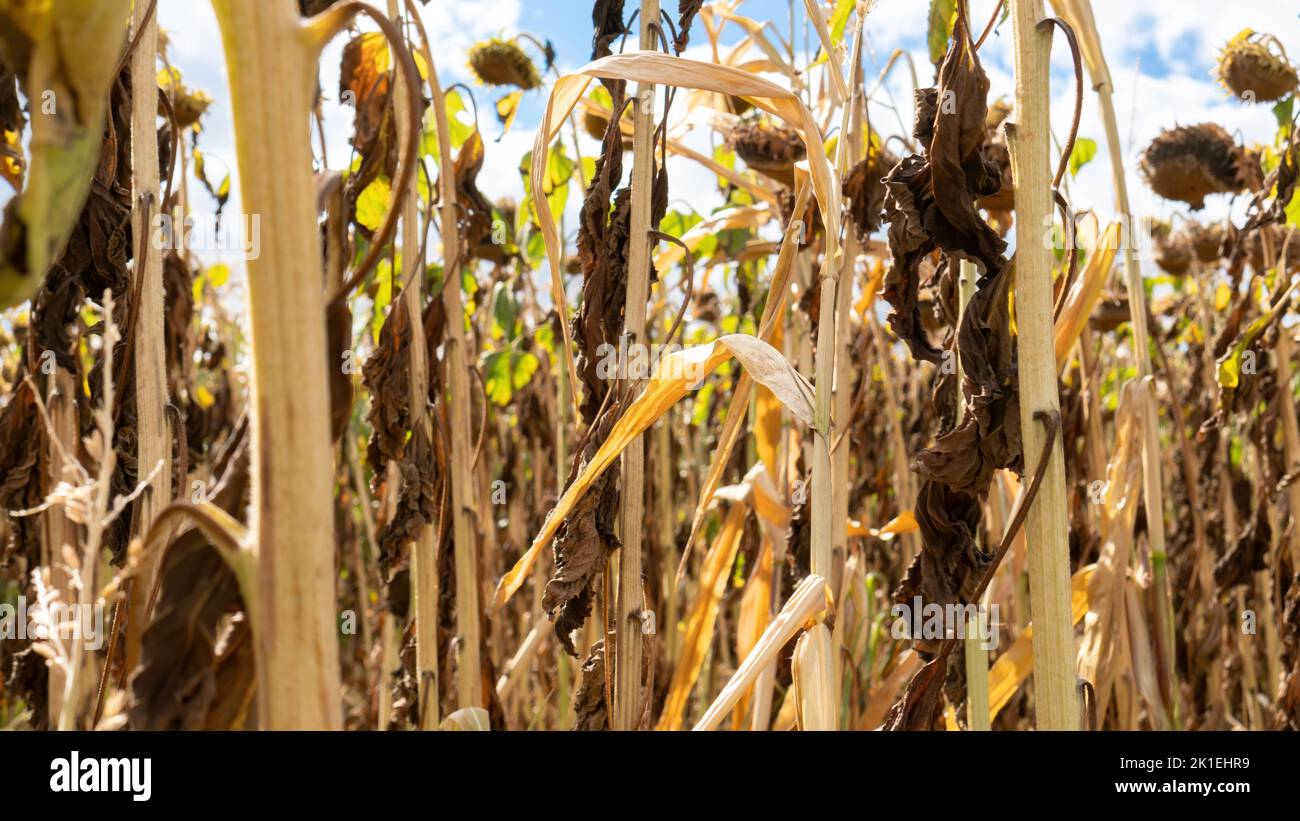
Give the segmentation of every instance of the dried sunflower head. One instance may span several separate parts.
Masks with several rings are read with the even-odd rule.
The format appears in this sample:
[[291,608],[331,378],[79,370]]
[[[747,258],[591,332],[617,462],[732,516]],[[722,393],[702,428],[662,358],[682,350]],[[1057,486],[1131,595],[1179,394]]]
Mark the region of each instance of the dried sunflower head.
[[1190,239],[1193,252],[1198,260],[1202,263],[1207,264],[1215,262],[1221,257],[1224,238],[1224,229],[1221,223],[1212,223],[1204,226],[1193,221],[1189,226]]
[[1155,242],[1156,252],[1156,263],[1162,270],[1171,275],[1180,277],[1186,275],[1190,268],[1192,260],[1192,247],[1191,240],[1185,232],[1173,230],[1169,223],[1158,223],[1152,227],[1152,236]]
[[1295,69],[1275,37],[1245,29],[1226,44],[1220,53],[1215,73],[1223,86],[1235,96],[1249,102],[1272,102],[1292,93],[1300,82]]
[[860,239],[865,241],[868,236],[880,227],[885,191],[883,179],[900,160],[880,144],[872,144],[868,155],[852,168],[844,182],[843,191],[848,203],[848,214]]
[[728,137],[728,144],[750,168],[788,186],[793,186],[793,164],[806,158],[806,146],[797,131],[778,125],[765,119],[744,120],[735,126]]
[[1222,127],[1212,122],[1198,125],[1178,127],[1164,131],[1145,150],[1140,161],[1141,171],[1152,190],[1162,197],[1187,203],[1193,211],[1203,208],[1205,195],[1238,192],[1245,188],[1247,175],[1247,160],[1244,152]]
[[535,65],[515,41],[494,38],[475,45],[469,51],[469,66],[481,83],[494,86],[515,86],[523,90],[531,90],[541,85],[540,75]]

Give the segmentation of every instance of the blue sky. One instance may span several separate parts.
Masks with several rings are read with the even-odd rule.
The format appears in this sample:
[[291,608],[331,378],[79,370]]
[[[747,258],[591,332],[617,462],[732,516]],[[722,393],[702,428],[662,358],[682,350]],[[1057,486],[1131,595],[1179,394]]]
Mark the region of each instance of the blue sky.
[[[1300,20],[1294,3],[1271,0],[1237,0],[1229,5],[1217,0],[1093,0],[1115,87],[1123,148],[1136,213],[1165,215],[1180,209],[1151,195],[1136,173],[1136,156],[1162,128],[1214,119],[1249,142],[1269,141],[1275,126],[1268,106],[1246,106],[1228,97],[1209,75],[1219,46],[1245,26],[1276,34],[1295,56],[1300,56]],[[422,8],[443,83],[466,82],[475,91],[487,144],[487,163],[479,185],[490,198],[523,196],[517,169],[545,102],[545,89],[528,94],[515,129],[502,140],[490,107],[495,95],[472,82],[465,63],[465,50],[476,40],[526,31],[554,43],[561,72],[585,64],[590,50],[590,0],[434,0]],[[207,90],[215,99],[200,143],[216,168],[236,166],[220,37],[208,0],[159,0],[160,22],[171,40],[173,60],[191,86]],[[924,0],[877,0],[867,19],[864,51],[868,76],[874,76],[893,48],[900,47],[912,54],[922,86],[933,78],[925,47],[929,3]],[[1080,134],[1102,144],[1095,160],[1070,182],[1074,204],[1107,213],[1112,199],[1109,166],[1094,94],[1086,95]],[[334,103],[342,36],[324,52],[321,71],[331,165],[339,167],[348,161],[352,112]],[[682,159],[670,161],[674,200],[685,199],[704,212],[715,206],[712,175]],[[980,54],[992,83],[992,96],[1012,95],[1010,21],[985,44]],[[1074,104],[1069,52],[1059,37],[1053,56],[1053,131],[1063,137]],[[911,86],[906,70],[898,68],[887,85],[900,110],[897,116],[881,103],[872,106],[872,122],[887,134],[899,131],[898,118],[911,127]],[[783,33],[789,28],[790,0],[743,0],[735,12],[755,19],[773,21]],[[982,26],[996,0],[971,0],[972,17]],[[697,22],[689,55],[707,57],[707,38]],[[680,137],[696,147],[708,147],[716,137],[697,129]],[[800,49],[803,42],[804,0],[793,0]],[[724,46],[741,40],[740,30],[732,25],[721,36]],[[206,196],[191,185],[198,213],[211,208]],[[1222,216],[1226,204],[1212,200],[1205,215]],[[229,210],[239,209],[237,172]],[[676,3],[666,0],[662,6],[675,12]],[[594,141],[583,152],[595,153]]]

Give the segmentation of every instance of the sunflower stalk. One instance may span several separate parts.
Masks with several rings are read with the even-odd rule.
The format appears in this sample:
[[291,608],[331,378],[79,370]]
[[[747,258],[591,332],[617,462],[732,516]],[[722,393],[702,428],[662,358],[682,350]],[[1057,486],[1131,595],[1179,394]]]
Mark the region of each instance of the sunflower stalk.
[[[642,633],[642,544],[645,488],[644,439],[639,436],[623,454],[621,466],[620,535],[615,635],[616,649],[613,727],[625,730],[636,729],[641,719]],[[631,180],[631,209],[626,296],[623,331],[630,344],[645,345],[648,340],[646,332],[647,301],[649,296],[650,240],[652,205],[652,191],[655,174],[654,137],[654,105],[656,86],[652,83],[638,82],[634,104],[633,166]],[[659,0],[640,0],[640,47],[644,52],[657,48],[656,28],[659,17]]]
[[[1043,242],[1024,241],[1018,243],[1015,262],[1015,316],[1018,335],[1021,425],[1026,476],[1036,474],[1040,457],[1048,460],[1038,494],[1025,523],[1034,628],[1033,636],[1036,719],[1038,729],[1073,730],[1079,729],[1079,706],[1076,694],[1075,655],[1071,614],[1069,558],[1063,451],[1059,436],[1043,458],[1046,433],[1035,414],[1059,418],[1060,406],[1053,341],[1052,250]],[[1007,123],[1018,226],[1046,225],[1051,217],[1049,31],[1039,26],[1044,18],[1042,0],[1009,0],[1013,25],[1016,123]]]
[[431,54],[426,53],[441,163],[441,219],[445,284],[442,290],[449,338],[445,343],[451,449],[452,509],[456,595],[458,708],[462,710],[483,707],[480,664],[481,642],[477,537],[474,522],[470,393],[464,314],[460,283],[462,262],[455,192],[455,171],[450,148],[450,127],[446,111],[445,93],[439,81]]
[[[137,422],[137,460],[140,476],[149,475],[157,464],[162,466],[151,486],[140,494],[136,536],[145,535],[159,512],[171,502],[171,436],[165,413],[169,401],[165,359],[163,263],[162,250],[149,243],[136,248],[135,290],[141,300],[132,332],[136,335],[133,348]],[[131,61],[132,95],[132,130],[131,139],[133,190],[132,232],[135,237],[153,236],[149,222],[164,204],[159,202],[160,180],[157,123],[158,101],[156,62],[158,42],[157,15],[149,13],[148,3],[135,2],[132,30],[137,33]],[[128,659],[136,659],[141,632],[149,619],[146,610],[158,560],[149,558],[132,587],[132,612],[138,616],[128,621]]]
[[[438,527],[425,525],[411,546],[410,573],[415,619],[417,687],[419,729],[436,730],[440,719],[437,652],[438,586]],[[429,375],[423,321],[423,284],[424,261],[421,254],[420,219],[417,204],[418,192],[411,187],[402,202],[401,262],[403,283],[401,301],[394,309],[404,311],[410,328],[409,373],[411,427],[432,442],[434,435],[432,420],[428,412]],[[396,71],[394,101],[399,143],[406,140],[408,132],[423,118],[414,119],[405,77]],[[401,25],[398,0],[388,0],[388,15]],[[452,200],[454,194],[445,188],[439,193],[444,203]],[[443,233],[457,230],[454,221],[449,227],[444,220]]]

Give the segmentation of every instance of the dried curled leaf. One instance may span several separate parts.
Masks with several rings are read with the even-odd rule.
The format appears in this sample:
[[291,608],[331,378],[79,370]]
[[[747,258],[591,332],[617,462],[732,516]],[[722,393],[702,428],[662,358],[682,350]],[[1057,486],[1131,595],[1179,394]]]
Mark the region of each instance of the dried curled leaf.
[[[973,261],[981,276],[956,334],[956,349],[964,376],[961,388],[962,415],[959,424],[947,408],[940,408],[941,428],[934,444],[917,455],[914,468],[922,479],[914,512],[924,547],[894,594],[897,601],[910,603],[914,596],[941,606],[969,601],[990,559],[977,545],[981,498],[987,493],[994,469],[1007,468],[1020,472],[1022,464],[1016,353],[1009,307],[1011,267],[1003,255],[1007,244],[978,214],[975,200],[998,193],[1001,173],[985,152],[988,80],[978,60],[964,20],[959,14],[953,41],[939,71],[939,86],[918,91],[914,135],[923,152],[903,159],[886,178],[885,213],[894,268],[885,277],[883,295],[893,308],[889,323],[917,359],[940,363],[942,354],[928,339],[922,320],[919,295],[921,263],[938,249],[949,261],[938,274],[939,307],[950,317],[956,311],[949,305],[957,259]],[[917,691],[906,721],[928,720],[928,691]],[[934,642],[920,642],[917,649],[934,653]]]

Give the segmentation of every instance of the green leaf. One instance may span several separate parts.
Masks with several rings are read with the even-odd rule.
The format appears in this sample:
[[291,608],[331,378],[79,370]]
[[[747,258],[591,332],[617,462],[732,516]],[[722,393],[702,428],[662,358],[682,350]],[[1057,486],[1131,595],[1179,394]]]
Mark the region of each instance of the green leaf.
[[1274,307],[1257,317],[1235,341],[1229,350],[1217,361],[1216,380],[1221,388],[1231,392],[1239,386],[1244,353],[1257,341],[1286,306],[1288,300],[1279,300]]
[[519,307],[514,298],[509,285],[504,282],[498,282],[494,287],[492,301],[493,315],[496,327],[492,330],[495,338],[503,336],[508,340],[514,340],[516,336],[516,325],[519,314]]
[[538,369],[539,361],[532,353],[520,352],[512,347],[489,355],[484,365],[485,375],[485,389],[490,400],[502,408],[508,405],[516,392],[526,386]]
[[[567,156],[563,143],[558,143],[548,151],[548,172],[543,193],[547,199],[554,220],[558,225],[564,213],[571,180],[577,167],[576,163]],[[532,215],[531,163],[533,154],[529,150],[521,159],[519,169],[525,192],[525,205],[528,215]]]
[[371,330],[373,339],[377,344],[386,315],[386,311],[392,301],[393,289],[393,270],[391,261],[385,257],[379,263],[376,270],[376,294],[373,307],[371,321]]
[[1294,95],[1289,95],[1276,103],[1272,109],[1274,115],[1277,121],[1279,130],[1278,132],[1279,144],[1283,144],[1280,139],[1289,135],[1293,119],[1294,105]]
[[[476,130],[476,126],[467,112],[463,99],[458,91],[452,90],[445,94],[445,108],[447,114],[450,146],[453,151],[458,151]],[[436,159],[440,156],[438,144],[436,119],[432,107],[426,111],[424,127],[421,142],[421,154]],[[460,116],[465,114],[465,120]]]
[[685,214],[675,210],[669,210],[660,224],[659,230],[664,233],[680,239],[692,228],[702,221],[702,217],[694,213]]
[[1097,152],[1097,143],[1089,138],[1077,137],[1069,159],[1069,168],[1071,176],[1076,176],[1080,169],[1090,162],[1095,156]]
[[949,42],[955,25],[957,11],[956,6],[956,0],[931,0],[929,19],[928,47],[932,62],[938,64],[942,61],[947,51]]
[[528,260],[535,266],[545,257],[545,246],[544,239],[540,231],[532,231],[529,236],[526,244],[525,253]]
[[9,1],[0,4],[0,61],[22,77],[31,115],[30,156],[27,166],[27,188],[14,200],[0,231],[0,308],[7,308],[26,300],[40,284],[52,261],[62,252],[86,202],[99,158],[109,91],[124,44],[130,7],[128,0],[52,0],[22,3]]
[[533,340],[540,348],[553,355],[556,351],[555,336],[554,330],[550,324],[545,324],[536,329],[533,334]]

